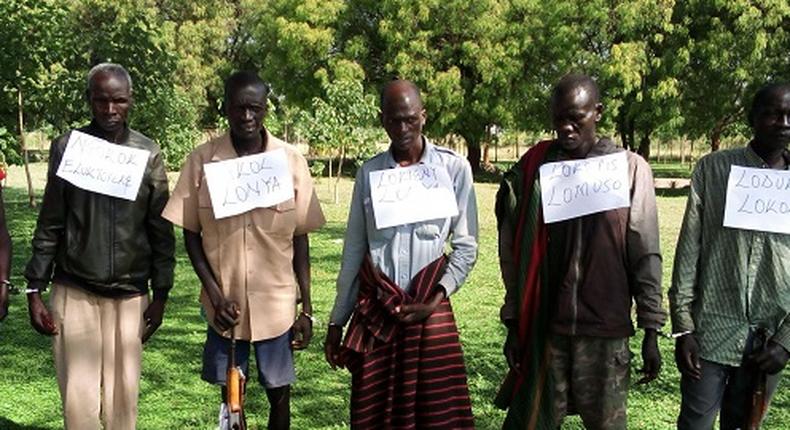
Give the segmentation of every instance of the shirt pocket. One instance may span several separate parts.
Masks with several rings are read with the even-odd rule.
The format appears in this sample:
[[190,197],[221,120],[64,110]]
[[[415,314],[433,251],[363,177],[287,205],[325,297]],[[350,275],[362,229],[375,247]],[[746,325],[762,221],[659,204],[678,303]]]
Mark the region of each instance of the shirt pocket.
[[436,222],[430,221],[432,222],[427,222],[420,225],[415,230],[415,234],[418,239],[425,241],[436,241],[440,239],[441,235],[441,229],[440,225]]
[[297,218],[295,201],[293,198],[269,207],[256,209],[251,212],[252,221],[256,227],[268,234],[279,236],[292,236],[295,230]]

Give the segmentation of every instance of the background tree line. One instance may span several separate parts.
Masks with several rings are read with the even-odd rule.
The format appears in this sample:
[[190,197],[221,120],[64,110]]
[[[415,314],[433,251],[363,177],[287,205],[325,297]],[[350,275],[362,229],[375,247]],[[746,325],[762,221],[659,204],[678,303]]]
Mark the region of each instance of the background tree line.
[[547,98],[552,84],[565,73],[579,70],[596,76],[603,90],[606,112],[603,129],[618,136],[624,145],[648,157],[654,140],[678,137],[706,138],[715,151],[724,136],[744,135],[743,111],[756,87],[771,79],[790,79],[790,3],[783,0],[292,0],[3,0],[0,7],[0,148],[9,163],[22,163],[25,144],[22,131],[43,130],[51,137],[90,118],[84,102],[84,75],[93,64],[110,60],[127,65],[133,78],[136,104],[131,118],[134,127],[160,142],[170,168],[176,168],[199,140],[201,131],[221,127],[222,79],[235,69],[257,69],[273,88],[269,126],[276,134],[306,140],[314,150],[342,161],[371,152],[371,142],[384,137],[374,131],[378,89],[395,76],[413,79],[423,90],[429,119],[426,132],[432,137],[462,136],[475,169],[480,166],[481,148],[493,138],[496,130],[515,130],[539,133],[549,129]]

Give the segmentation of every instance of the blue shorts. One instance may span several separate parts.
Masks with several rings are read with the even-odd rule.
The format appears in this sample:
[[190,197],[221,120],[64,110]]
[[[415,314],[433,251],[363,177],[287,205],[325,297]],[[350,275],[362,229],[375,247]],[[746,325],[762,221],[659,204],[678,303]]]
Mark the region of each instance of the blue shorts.
[[[291,344],[292,336],[290,330],[275,338],[252,342],[254,348],[259,382],[266,388],[276,388],[292,384],[296,380],[295,376]],[[218,385],[225,385],[227,369],[231,343],[230,339],[225,338],[218,334],[213,328],[209,327],[207,331],[207,338],[204,346],[203,357],[202,379],[210,383]],[[236,363],[248,378],[250,341],[236,340]]]

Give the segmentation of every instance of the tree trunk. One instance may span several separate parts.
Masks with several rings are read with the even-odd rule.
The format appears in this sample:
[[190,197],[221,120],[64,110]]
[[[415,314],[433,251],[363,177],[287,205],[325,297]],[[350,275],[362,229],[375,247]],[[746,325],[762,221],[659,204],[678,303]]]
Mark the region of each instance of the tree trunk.
[[643,157],[647,161],[649,161],[650,153],[650,144],[651,146],[650,132],[646,132],[640,140],[640,144],[637,153]]
[[520,147],[519,149],[520,143],[520,139],[521,135],[520,132],[516,139],[515,144],[515,159],[518,160],[520,159]]
[[475,145],[471,144],[467,141],[467,147],[468,153],[467,158],[471,166],[473,173],[479,173],[481,169],[481,150],[480,146]]
[[711,131],[710,136],[710,144],[711,152],[719,151],[721,144],[721,136],[728,126],[732,124],[737,115],[732,115],[726,115],[722,118],[718,120]]
[[23,156],[23,162],[26,176],[29,201],[29,205],[32,209],[36,207],[35,197],[32,184],[32,180],[29,167],[29,152],[27,148],[24,130],[23,98],[21,86],[18,86],[18,122],[20,145]]
[[712,152],[719,151],[721,143],[722,128],[717,125],[712,131],[711,134],[710,148]]
[[333,177],[333,167],[332,169],[333,161],[332,156],[328,157],[329,168],[328,173],[329,180],[327,181],[328,189],[331,193],[332,191],[331,184],[331,180]]
[[345,153],[345,146],[341,147],[340,157],[337,170],[337,174],[335,182],[334,193],[334,203],[337,204],[339,203],[339,191],[338,191],[340,179],[342,174],[342,169]]
[[486,143],[482,145],[482,164],[484,165],[488,165],[490,161],[490,145]]

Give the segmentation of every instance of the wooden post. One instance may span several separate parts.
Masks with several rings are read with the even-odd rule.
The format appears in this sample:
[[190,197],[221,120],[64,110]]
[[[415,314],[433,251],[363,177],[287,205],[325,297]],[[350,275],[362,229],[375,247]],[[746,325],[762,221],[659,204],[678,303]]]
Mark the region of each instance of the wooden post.
[[32,180],[29,167],[29,152],[27,148],[24,129],[23,98],[21,84],[18,88],[18,122],[20,145],[23,155],[23,162],[26,176],[29,201],[29,205],[32,209],[36,207],[35,196],[33,191]]

